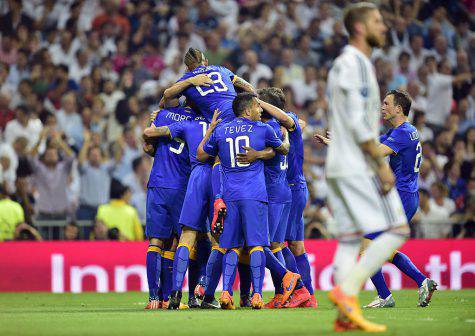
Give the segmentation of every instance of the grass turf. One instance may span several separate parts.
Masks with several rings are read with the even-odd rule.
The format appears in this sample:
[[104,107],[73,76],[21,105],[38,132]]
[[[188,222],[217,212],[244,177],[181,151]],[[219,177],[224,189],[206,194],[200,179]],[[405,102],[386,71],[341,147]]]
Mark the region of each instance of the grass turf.
[[[236,311],[206,310],[166,311],[144,311],[146,293],[131,292],[102,294],[94,293],[70,294],[30,293],[0,293],[0,335],[143,335],[147,334],[162,335],[247,335],[323,335],[333,333],[332,326],[335,313],[325,293],[318,291],[319,309],[291,309],[255,311],[248,309],[241,309]],[[364,310],[365,316],[374,321],[388,324],[388,334],[395,335],[466,335],[475,333],[475,290],[451,291],[439,291],[434,294],[431,306],[424,308],[416,308],[417,290],[404,290],[394,292],[397,308],[390,309]],[[362,303],[366,303],[373,298],[375,292],[363,292],[360,298]],[[357,334],[361,332],[355,332],[344,335]],[[267,293],[266,300],[271,295]]]

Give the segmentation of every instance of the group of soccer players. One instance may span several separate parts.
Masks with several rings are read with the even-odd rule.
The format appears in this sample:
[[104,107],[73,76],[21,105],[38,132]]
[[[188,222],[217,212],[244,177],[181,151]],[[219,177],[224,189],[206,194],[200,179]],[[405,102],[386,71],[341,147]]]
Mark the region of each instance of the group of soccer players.
[[[271,271],[276,296],[264,306],[268,308],[317,306],[311,282],[310,267],[303,243],[303,213],[308,196],[303,170],[303,151],[302,128],[305,124],[295,114],[284,112],[285,97],[281,89],[275,88],[263,89],[257,94],[252,86],[223,67],[209,65],[202,51],[190,48],[183,59],[189,71],[164,93],[160,109],[154,116],[152,125],[144,130],[144,150],[155,158],[148,185],[146,232],[149,242],[146,262],[149,287],[148,309],[168,308],[173,309],[192,307],[234,309],[233,286],[238,270],[240,278],[240,306],[263,309],[262,289],[266,266]],[[183,281],[187,269],[190,293],[188,305],[181,303]],[[213,295],[222,274],[223,290],[218,304]],[[178,96],[186,97],[186,104],[178,105]]]
[[[212,309],[234,309],[233,286],[238,271],[240,279],[240,306],[254,308],[317,307],[310,275],[310,267],[303,243],[303,211],[309,197],[303,172],[303,147],[302,130],[306,124],[294,113],[284,111],[285,97],[280,88],[268,88],[257,91],[249,84],[224,67],[209,65],[202,51],[190,48],[183,59],[189,71],[166,91],[150,127],[144,130],[144,150],[155,158],[148,186],[146,232],[149,242],[146,262],[149,290],[148,309],[178,309],[198,307]],[[330,204],[336,223],[334,230],[339,242],[334,261],[336,287],[328,295],[339,311],[335,324],[336,331],[359,329],[367,331],[385,331],[385,326],[371,323],[362,316],[357,296],[364,282],[370,277],[378,291],[378,298],[365,307],[393,307],[395,303],[381,273],[381,265],[388,260],[417,282],[419,289],[419,306],[427,306],[437,285],[418,270],[406,255],[396,250],[405,240],[409,232],[407,224],[418,208],[417,180],[422,154],[417,130],[406,120],[412,100],[404,91],[391,91],[385,97],[382,108],[383,118],[392,128],[379,138],[380,105],[378,84],[369,57],[373,47],[383,46],[386,29],[379,11],[373,4],[361,3],[349,6],[345,12],[344,23],[350,37],[349,44],[335,61],[328,78],[331,140],[320,135],[315,137],[330,147],[326,167]],[[276,295],[265,305],[262,299],[262,287],[266,267],[270,270]],[[187,269],[190,293],[188,306],[181,302],[183,282]],[[222,274],[223,290],[218,303],[214,294]],[[178,104],[179,96],[186,97],[186,103]]]

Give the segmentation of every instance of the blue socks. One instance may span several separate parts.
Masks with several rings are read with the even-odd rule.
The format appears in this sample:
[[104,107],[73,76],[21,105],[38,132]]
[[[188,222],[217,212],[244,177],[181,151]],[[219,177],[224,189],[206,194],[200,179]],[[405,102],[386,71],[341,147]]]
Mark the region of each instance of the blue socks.
[[181,291],[183,285],[184,277],[188,267],[190,254],[190,250],[188,246],[184,245],[179,245],[175,254],[173,265],[173,270],[172,281],[173,285],[172,290],[175,291]]
[[161,249],[157,246],[153,245],[149,245],[147,252],[146,258],[146,262],[147,278],[149,290],[149,299],[154,300],[158,300],[159,282],[161,270]]
[[386,299],[391,293],[389,289],[388,288],[381,270],[380,268],[371,278],[371,280],[374,285],[375,286],[378,293],[378,296],[382,298],[382,299]]
[[400,270],[415,281],[419,288],[422,284],[422,283],[427,277],[423,274],[418,269],[412,262],[406,254],[397,251],[391,262]]
[[282,254],[285,260],[285,264],[287,269],[292,272],[300,274],[297,265],[295,257],[287,246],[282,249]]
[[188,279],[189,297],[190,297],[194,294],[194,290],[198,282],[200,275],[200,270],[199,263],[197,259],[197,255],[196,250],[197,249],[193,248],[190,257],[190,261],[188,271]]
[[222,267],[223,263],[224,251],[216,247],[212,249],[206,267],[205,290],[205,296],[214,296],[215,291],[222,273]]
[[231,249],[227,251],[223,258],[223,291],[228,291],[232,296],[233,292],[233,288],[232,287],[234,283],[235,279],[238,262],[238,255],[236,251]]
[[250,263],[252,279],[253,293],[257,293],[262,295],[262,291],[263,283],[265,275],[266,257],[263,251],[263,247],[255,247],[250,250]]
[[164,301],[168,301],[171,293],[172,288],[173,274],[173,270],[174,252],[169,251],[165,251],[162,260],[161,284],[163,297]]
[[300,272],[301,277],[304,284],[307,289],[312,296],[314,294],[314,290],[312,284],[311,274],[311,270],[307,255],[308,254],[304,253],[300,255],[295,257],[295,260],[297,264],[297,267]]
[[[264,248],[265,259],[266,263],[265,266],[270,270],[271,274],[274,273],[277,278],[278,279],[282,280],[282,279],[287,271],[287,270],[284,265],[279,261],[271,251],[268,247]],[[281,282],[280,280],[279,283]]]

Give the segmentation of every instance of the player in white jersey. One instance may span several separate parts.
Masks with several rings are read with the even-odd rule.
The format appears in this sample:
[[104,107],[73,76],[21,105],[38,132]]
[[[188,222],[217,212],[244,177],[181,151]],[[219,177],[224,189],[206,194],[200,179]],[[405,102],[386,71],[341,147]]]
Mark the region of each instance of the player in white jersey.
[[[369,59],[373,47],[380,47],[384,45],[386,27],[377,6],[370,3],[356,3],[345,8],[344,23],[349,35],[349,44],[335,61],[328,76],[328,89],[330,108],[330,128],[332,140],[329,146],[326,167],[327,182],[329,187],[329,200],[335,219],[334,231],[339,241],[334,258],[334,266],[336,287],[329,293],[330,300],[337,306],[339,313],[334,325],[336,331],[345,331],[351,329],[362,329],[366,331],[386,331],[386,326],[372,323],[365,319],[362,315],[357,296],[365,281],[379,269],[395,249],[402,245],[410,232],[401,202],[394,185],[394,176],[387,162],[378,150],[379,140],[380,96],[374,69]],[[364,233],[381,233],[370,245],[362,257],[357,261]]]

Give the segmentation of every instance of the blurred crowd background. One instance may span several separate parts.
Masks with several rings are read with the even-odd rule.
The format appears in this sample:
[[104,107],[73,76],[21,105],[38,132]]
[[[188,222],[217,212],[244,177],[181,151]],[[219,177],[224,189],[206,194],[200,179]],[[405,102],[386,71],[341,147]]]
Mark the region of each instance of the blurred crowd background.
[[[142,153],[141,133],[165,89],[177,80],[184,71],[182,56],[190,46],[204,50],[210,64],[226,66],[258,88],[273,86],[282,87],[287,97],[287,110],[295,112],[308,123],[305,133],[305,171],[311,197],[305,213],[306,238],[327,238],[330,213],[325,201],[327,192],[324,176],[326,148],[311,139],[315,132],[325,133],[328,123],[328,102],[325,96],[327,74],[333,60],[348,40],[341,21],[343,7],[351,1],[195,0],[139,0],[6,0],[0,2],[0,217],[0,240],[17,239],[103,239],[142,240],[147,182],[152,160]],[[386,48],[375,51],[372,58],[382,94],[391,89],[406,89],[414,99],[410,119],[419,130],[423,147],[423,160],[420,170],[421,206],[412,224],[412,236],[421,238],[474,237],[475,191],[475,87],[472,80],[475,67],[474,1],[377,0],[388,28]]]

